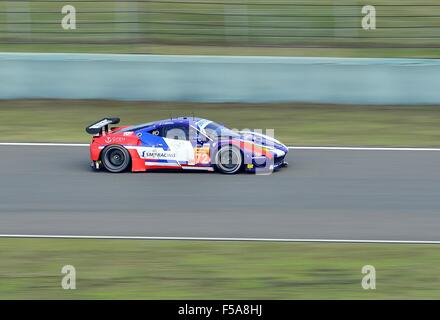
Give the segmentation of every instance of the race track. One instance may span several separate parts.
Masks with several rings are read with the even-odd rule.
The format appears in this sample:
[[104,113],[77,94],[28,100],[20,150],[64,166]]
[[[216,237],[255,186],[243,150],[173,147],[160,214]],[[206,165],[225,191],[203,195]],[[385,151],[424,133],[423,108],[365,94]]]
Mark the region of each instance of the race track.
[[367,151],[339,150],[292,150],[288,159],[290,166],[270,176],[257,176],[250,174],[227,176],[215,173],[139,173],[113,174],[92,171],[89,167],[88,147],[20,146],[0,146],[0,234],[152,236],[150,237],[217,237],[331,239],[401,240],[440,241],[440,151]]

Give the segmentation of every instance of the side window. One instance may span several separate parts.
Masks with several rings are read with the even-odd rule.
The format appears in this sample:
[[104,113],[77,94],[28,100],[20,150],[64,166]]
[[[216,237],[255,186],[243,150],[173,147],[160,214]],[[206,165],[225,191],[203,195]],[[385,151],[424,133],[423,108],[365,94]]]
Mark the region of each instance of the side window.
[[188,135],[189,135],[188,130],[188,126],[184,125],[163,125],[161,129],[161,133],[160,135],[165,138],[179,140],[189,140]]

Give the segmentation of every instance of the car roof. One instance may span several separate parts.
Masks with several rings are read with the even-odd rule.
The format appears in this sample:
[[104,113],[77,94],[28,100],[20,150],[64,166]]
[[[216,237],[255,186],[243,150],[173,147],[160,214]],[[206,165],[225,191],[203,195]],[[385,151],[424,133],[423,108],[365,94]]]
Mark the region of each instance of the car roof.
[[202,118],[182,116],[182,117],[171,118],[154,121],[137,125],[129,126],[119,131],[121,132],[134,131],[150,127],[163,125],[170,124],[186,124],[190,121],[198,122],[201,121],[210,121]]

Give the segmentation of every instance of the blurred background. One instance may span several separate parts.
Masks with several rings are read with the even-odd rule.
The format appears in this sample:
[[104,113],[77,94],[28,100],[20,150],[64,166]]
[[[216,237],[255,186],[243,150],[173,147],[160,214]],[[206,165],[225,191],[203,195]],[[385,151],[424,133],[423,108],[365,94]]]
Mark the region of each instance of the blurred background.
[[[141,118],[149,122],[154,111],[154,117],[169,117],[170,113],[186,114],[189,110],[207,118],[213,117],[236,128],[253,127],[274,128],[281,138],[292,144],[337,145],[439,145],[437,126],[440,117],[435,105],[440,103],[440,63],[435,59],[418,61],[406,60],[391,61],[381,58],[438,58],[440,54],[440,5],[438,1],[390,0],[354,1],[332,0],[273,0],[128,0],[124,1],[94,0],[61,1],[57,0],[11,1],[0,0],[0,76],[9,80],[0,87],[0,98],[16,101],[0,100],[0,111],[5,119],[14,119],[0,128],[3,140],[87,141],[88,137],[76,129],[96,119],[87,119],[79,106],[97,115],[113,112],[129,122]],[[375,7],[376,29],[366,30],[361,26],[366,14],[362,9],[367,5]],[[75,7],[76,29],[64,30],[61,22],[68,14],[63,9],[67,4]],[[35,131],[32,136],[15,132],[24,126],[33,126],[36,118],[49,129]],[[54,56],[53,53],[99,53],[105,56]],[[69,122],[61,126],[54,119],[70,114]],[[326,59],[326,57],[341,58],[378,58],[372,60]],[[30,100],[35,99],[70,99],[62,102]],[[39,57],[19,54],[30,52],[45,53]],[[107,56],[115,53],[143,54],[127,56]],[[126,102],[100,102],[95,99],[122,100]],[[170,104],[150,104],[144,101],[174,102]],[[239,56],[243,57],[209,58],[201,56]],[[248,56],[273,57],[263,61]],[[167,55],[169,57],[155,57],[150,54]],[[142,101],[132,105],[127,100]],[[290,57],[283,60],[276,56]],[[238,108],[233,102],[242,103]]]
[[[395,1],[385,0],[360,1],[320,0],[303,1],[219,0],[129,0],[121,1],[89,0],[61,1],[57,0],[11,1],[0,0],[0,51],[78,52],[189,54],[278,55],[325,56],[439,57],[440,23],[440,4],[433,0],[418,1],[410,0]],[[361,10],[364,5],[373,5],[376,10],[377,30],[364,30],[360,24],[364,15]],[[61,21],[64,16],[61,12],[63,5],[73,5],[76,10],[76,30],[62,30]]]
[[[84,127],[105,116],[119,116],[124,124],[136,124],[173,116],[193,114],[220,122],[232,128],[273,128],[278,139],[291,146],[440,147],[440,76],[440,61],[414,58],[440,58],[440,2],[436,0],[266,0],[140,0],[136,1],[82,0],[0,1],[0,142],[91,142]],[[0,239],[0,298],[60,298],[277,299],[295,298],[334,299],[438,298],[440,291],[440,252],[437,245],[267,243],[26,239]],[[373,170],[369,171],[343,154],[330,156],[329,161],[314,154],[298,163],[295,150],[291,168],[269,178],[289,184],[287,188],[270,188],[274,194],[264,194],[280,205],[256,216],[263,217],[278,211],[290,215],[286,199],[299,203],[297,223],[307,222],[311,229],[336,227],[341,238],[357,229],[344,227],[347,220],[356,223],[362,232],[381,230],[389,237],[403,238],[412,232],[424,239],[438,230],[438,191],[435,172],[425,171],[425,164],[438,165],[438,158],[431,153],[420,163],[414,155],[405,159],[411,164],[402,168],[392,157],[385,161],[371,153]],[[105,182],[99,190],[88,193],[84,186],[92,186],[98,176],[88,171],[87,149],[75,160],[65,154],[54,154],[56,149],[21,146],[19,150],[29,150],[29,156],[16,156],[13,146],[0,156],[0,224],[9,234],[33,224],[16,220],[20,213],[57,234],[59,226],[82,220],[88,231],[97,226],[109,227],[105,211],[87,206],[96,203],[94,192],[105,192],[108,185],[121,187],[117,192],[107,194],[110,200],[128,202],[118,191],[124,190],[136,195],[137,206],[126,210],[146,220],[135,220],[139,226],[160,223],[162,212],[151,213],[145,205],[145,192],[159,191],[158,200],[179,181],[187,186],[202,186],[206,194],[212,191],[202,175],[163,175],[164,184],[151,186],[147,176],[137,175],[129,176],[99,175]],[[70,293],[59,289],[60,270],[63,264],[77,265],[80,275],[79,290]],[[253,206],[267,208],[264,197],[255,196],[253,176],[235,176],[230,188],[254,197]],[[371,263],[380,270],[378,290],[368,292],[360,288],[361,267]],[[228,214],[215,216],[234,227],[242,211],[253,207],[248,203],[237,205],[224,201]],[[325,176],[329,165],[341,163],[362,172],[349,177]],[[62,7],[72,4],[76,11],[76,30],[64,30]],[[364,30],[362,7],[372,5],[376,10],[376,30]],[[276,101],[279,91],[286,95],[317,97],[321,100]],[[190,188],[169,193],[185,197],[206,195]],[[49,160],[50,170],[42,170],[33,156]],[[125,233],[127,215],[116,213],[122,223],[114,227]],[[67,208],[62,199],[77,199],[78,205]],[[226,198],[224,190],[217,190],[215,201]],[[243,218],[250,235],[254,222]],[[303,200],[297,190],[305,190],[311,197]],[[272,89],[272,101],[265,101],[268,86]],[[203,225],[194,219],[195,230],[204,231]],[[74,55],[53,53],[88,53],[104,55]],[[355,200],[358,207],[347,208],[347,202]],[[10,170],[25,162],[19,173]],[[412,58],[392,62],[383,58]],[[58,227],[46,212],[60,220]],[[166,204],[179,198],[166,196]],[[186,56],[156,57],[152,54]],[[135,178],[141,187],[132,189]],[[243,57],[198,57],[202,55]],[[374,59],[329,59],[325,57]],[[224,102],[227,91],[233,99]],[[120,53],[143,55],[110,55]],[[322,187],[323,193],[313,194]]]

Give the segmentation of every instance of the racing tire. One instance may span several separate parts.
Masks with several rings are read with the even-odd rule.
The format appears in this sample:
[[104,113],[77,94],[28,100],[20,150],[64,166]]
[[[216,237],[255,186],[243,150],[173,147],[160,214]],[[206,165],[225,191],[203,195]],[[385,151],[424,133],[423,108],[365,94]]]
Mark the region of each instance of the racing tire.
[[126,171],[129,166],[131,162],[131,158],[129,152],[124,147],[117,145],[112,145],[106,147],[102,152],[101,159],[103,167],[108,171],[114,173],[118,173]]
[[239,148],[231,145],[225,145],[220,148],[217,152],[215,156],[215,163],[216,169],[220,172],[224,174],[235,174],[243,170],[243,157],[242,153]]

